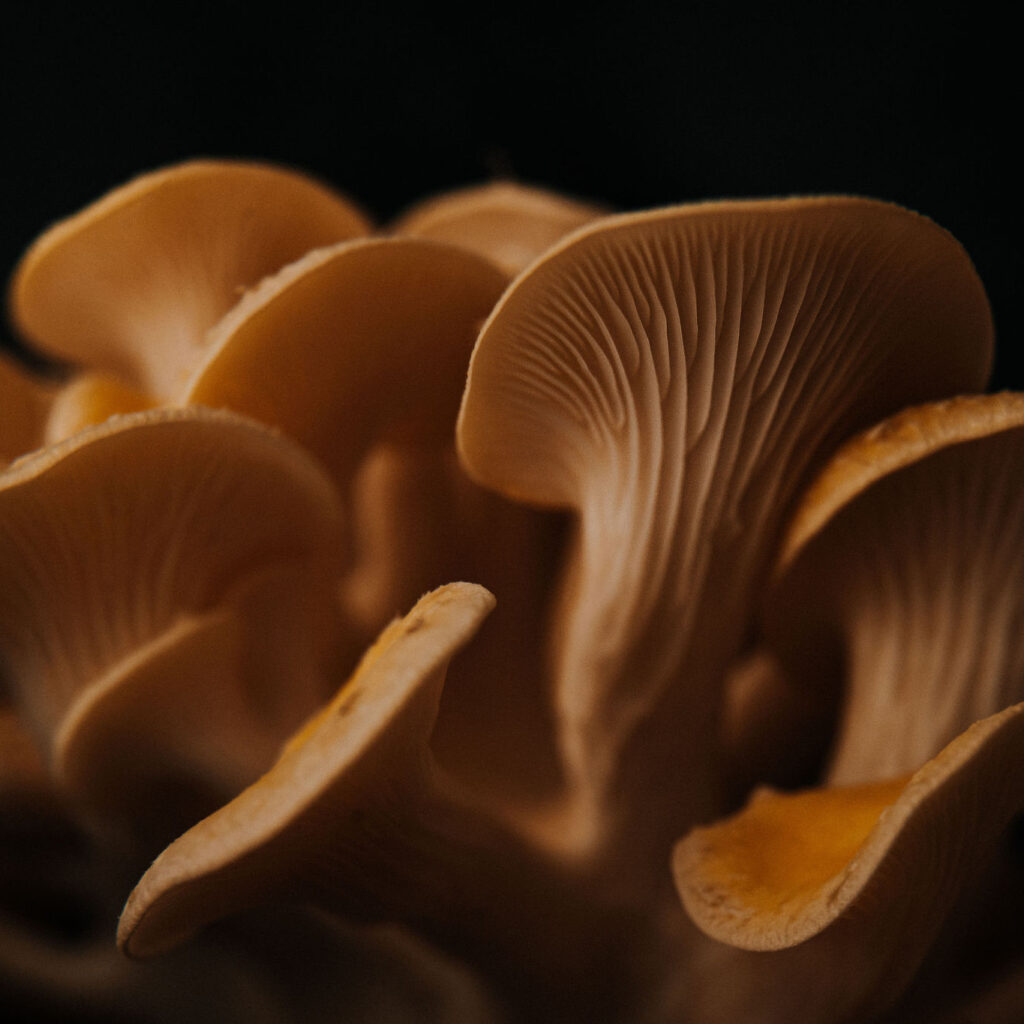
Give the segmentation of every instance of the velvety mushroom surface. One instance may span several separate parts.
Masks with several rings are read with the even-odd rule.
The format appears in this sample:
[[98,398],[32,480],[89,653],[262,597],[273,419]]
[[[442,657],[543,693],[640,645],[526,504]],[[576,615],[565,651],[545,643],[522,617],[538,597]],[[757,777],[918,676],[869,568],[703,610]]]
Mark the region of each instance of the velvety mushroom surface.
[[203,351],[205,332],[237,302],[243,291],[315,247],[369,233],[368,221],[351,203],[300,173],[266,165],[231,161],[194,161],[146,174],[117,189],[82,212],[52,227],[32,246],[13,275],[10,297],[12,314],[19,330],[47,354],[122,376],[127,383],[160,397],[176,393]]
[[525,266],[571,231],[607,212],[595,205],[568,199],[545,190],[509,182],[496,182],[463,189],[424,201],[404,213],[391,227],[396,234],[434,239],[458,245],[485,256],[511,276],[522,270]]
[[10,292],[15,330],[59,367],[46,377],[0,361],[0,1017],[76,1020],[393,1021],[397,1024],[876,1024],[1021,1018],[1024,749],[1024,397],[984,395],[994,333],[983,288],[961,245],[926,218],[883,202],[847,197],[718,202],[615,215],[544,190],[501,182],[429,198],[378,235],[344,195],[289,169],[203,159],[144,175],[46,232],[16,269]]
[[331,483],[302,450],[255,424],[227,414],[197,409],[121,416],[20,461],[0,476],[0,643],[6,680],[28,722],[56,758],[56,771],[83,796],[107,806],[148,799],[144,788],[177,761],[232,787],[253,774],[289,727],[316,705],[324,685],[318,670],[334,643],[324,625],[336,620],[335,581],[342,564],[342,517]]
[[459,453],[474,479],[520,501],[575,510],[579,526],[554,637],[562,754],[574,789],[575,823],[560,829],[560,839],[595,848],[627,845],[654,866],[668,852],[668,822],[684,827],[715,808],[714,756],[706,742],[715,734],[721,678],[749,630],[753,600],[798,489],[843,436],[906,403],[982,386],[989,370],[992,331],[983,290],[962,248],[935,224],[898,208],[860,199],[823,199],[709,204],[608,218],[576,233],[532,266],[508,291],[480,334],[459,421]]

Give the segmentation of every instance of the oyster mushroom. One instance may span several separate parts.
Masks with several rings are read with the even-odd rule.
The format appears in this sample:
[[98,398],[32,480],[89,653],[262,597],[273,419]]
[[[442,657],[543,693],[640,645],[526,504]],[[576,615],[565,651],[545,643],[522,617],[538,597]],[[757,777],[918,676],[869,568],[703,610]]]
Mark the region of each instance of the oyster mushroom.
[[724,991],[708,991],[707,979],[688,993],[688,1006],[711,1005],[698,1018],[719,1023],[742,1018],[763,1024],[793,1020],[834,1024],[872,1019],[898,1000],[969,881],[985,868],[1010,820],[1022,809],[1024,706],[1019,704],[975,724],[910,777],[790,794],[761,789],[741,813],[714,825],[695,829],[675,850],[673,868],[680,896],[692,919],[711,937],[742,948],[716,956],[718,972],[731,978]]
[[[803,1020],[860,1020],[894,1002],[932,945],[958,900],[996,855],[1010,821],[1024,806],[1022,742],[1024,682],[1024,492],[1019,471],[1024,457],[1024,395],[966,397],[909,410],[850,442],[832,460],[805,497],[790,528],[766,604],[765,634],[791,688],[787,701],[810,705],[837,685],[830,673],[842,672],[844,697],[826,788],[786,795],[763,788],[734,818],[693,832],[675,848],[674,873],[682,900],[694,921],[712,937],[747,949],[792,949],[790,956],[765,968],[800,994]],[[788,1020],[786,1008],[776,1004],[772,1020]]]
[[1024,593],[1018,583],[1024,573],[1024,489],[1019,482],[1024,453],[1024,394],[967,397],[905,411],[844,446],[805,496],[785,540],[767,607],[765,634],[791,683],[811,705],[816,691],[830,692],[842,679],[843,709],[828,778],[838,784],[866,782],[912,771],[975,721],[1024,698]]
[[504,276],[483,258],[449,245],[412,237],[351,241],[310,253],[255,289],[209,334],[210,353],[181,398],[184,402],[233,409],[281,429],[317,455],[329,469],[351,514],[355,562],[341,589],[346,618],[367,644],[388,620],[441,580],[470,577],[494,589],[502,602],[492,636],[469,655],[446,691],[438,738],[438,757],[482,791],[518,803],[552,787],[557,777],[540,645],[552,576],[549,567],[559,530],[550,517],[512,506],[471,483],[455,462],[452,437],[469,358],[478,329],[505,287]]
[[280,739],[322,699],[324,672],[332,664],[338,640],[336,580],[343,564],[341,513],[331,483],[300,448],[241,417],[201,409],[156,411],[120,417],[18,462],[0,477],[0,656],[20,710],[50,755],[61,781],[100,812],[149,807],[157,816],[169,808],[155,807],[153,794],[167,777],[195,778],[222,793],[233,792],[269,762]]
[[569,818],[559,822],[556,839],[592,856],[610,856],[620,879],[622,854],[636,858],[636,879],[660,878],[673,837],[718,808],[715,750],[723,676],[750,629],[753,604],[783,524],[802,486],[844,437],[904,405],[982,386],[990,369],[992,330],[985,294],[966,255],[954,239],[925,218],[883,203],[850,197],[756,202],[713,203],[607,218],[575,233],[517,278],[484,326],[474,353],[457,431],[460,456],[473,479],[516,500],[574,511],[579,521],[556,629],[557,710],[563,759],[570,779]]
[[489,592],[474,584],[454,583],[425,595],[405,618],[389,625],[335,698],[286,744],[277,763],[256,783],[170,845],[142,877],[125,906],[118,933],[119,945],[133,956],[153,956],[181,942],[209,923],[246,906],[284,898],[303,899],[355,920],[403,922],[504,980],[505,996],[514,1003],[536,1003],[555,1013],[567,976],[579,982],[561,1011],[586,1004],[607,976],[584,972],[598,966],[604,932],[600,908],[584,902],[569,876],[534,855],[486,813],[474,807],[432,759],[429,743],[448,659],[469,641],[495,602]]
[[487,257],[511,277],[565,235],[608,211],[598,205],[580,202],[539,188],[500,181],[485,185],[468,187],[425,200],[405,212],[392,226],[392,231],[398,234],[432,239],[458,245]]
[[313,248],[369,233],[368,221],[350,202],[297,172],[255,163],[198,160],[146,174],[119,188],[76,215],[54,226],[37,240],[16,269],[10,289],[10,308],[17,328],[46,354],[119,376],[125,383],[162,400],[177,393],[205,351],[205,333],[234,305],[245,290]]

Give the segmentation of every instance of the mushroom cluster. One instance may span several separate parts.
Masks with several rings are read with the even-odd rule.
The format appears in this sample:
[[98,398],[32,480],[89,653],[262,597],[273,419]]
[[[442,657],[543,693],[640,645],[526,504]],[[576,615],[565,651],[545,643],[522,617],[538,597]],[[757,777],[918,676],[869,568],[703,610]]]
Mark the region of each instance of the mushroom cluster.
[[0,361],[0,1004],[6,1019],[140,1021],[559,1022],[677,1024],[1006,1021],[1024,1015],[1024,960],[1016,939],[1024,875],[1017,819],[1024,797],[1024,395],[987,393],[994,333],[985,292],[962,246],[927,218],[884,202],[846,196],[714,202],[625,214],[507,182],[435,197],[380,229],[345,196],[295,171],[245,162],[195,161],[142,176],[42,234],[13,273],[9,310],[20,339],[54,364],[47,374]]

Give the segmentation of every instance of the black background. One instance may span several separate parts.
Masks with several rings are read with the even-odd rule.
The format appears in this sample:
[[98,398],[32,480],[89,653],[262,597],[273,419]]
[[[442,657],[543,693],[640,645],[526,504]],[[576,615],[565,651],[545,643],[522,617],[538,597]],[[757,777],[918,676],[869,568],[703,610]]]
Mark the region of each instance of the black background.
[[2,17],[4,108],[2,177],[6,199],[0,258],[6,274],[38,231],[141,171],[198,155],[263,158],[303,168],[348,192],[381,221],[429,193],[503,174],[628,209],[706,198],[845,192],[893,200],[931,216],[963,241],[990,293],[1000,340],[995,385],[1024,387],[1018,356],[1021,316],[1017,306],[1016,179],[1009,156],[1019,131],[1019,90],[1010,28],[977,5],[881,8],[863,4],[808,7],[669,4],[511,7],[459,11],[439,5],[343,3],[317,10],[281,2],[265,8],[233,2],[201,6],[136,4],[21,5]]

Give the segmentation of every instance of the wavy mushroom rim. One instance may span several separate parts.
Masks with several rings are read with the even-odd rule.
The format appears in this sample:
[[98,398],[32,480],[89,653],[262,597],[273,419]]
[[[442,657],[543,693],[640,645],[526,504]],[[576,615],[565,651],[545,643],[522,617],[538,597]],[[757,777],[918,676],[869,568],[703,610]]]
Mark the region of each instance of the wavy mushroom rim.
[[[31,246],[14,271],[9,288],[9,305],[17,329],[40,349],[88,368],[112,373],[129,385],[163,400],[175,392],[201,352],[204,332],[235,304],[241,292],[311,249],[344,238],[369,234],[371,224],[350,201],[309,176],[291,168],[255,161],[200,159],[142,174],[50,228]],[[116,304],[103,304],[109,291],[120,297]],[[185,246],[186,256],[173,259],[168,254]]]
[[827,776],[835,783],[853,783],[902,772],[925,760],[970,724],[1023,697],[1024,647],[1019,641],[1024,610],[1017,578],[1024,564],[1024,536],[1020,528],[1024,491],[1019,482],[1019,464],[1024,448],[1024,395],[1005,393],[961,398],[907,409],[845,445],[813,485],[800,506],[763,604],[763,636],[777,655],[795,698],[807,705],[830,703],[843,690]]
[[[983,289],[961,245],[932,221],[891,204],[845,196],[771,201],[714,202],[608,217],[577,230],[544,254],[512,283],[484,324],[472,357],[457,428],[458,455],[471,478],[517,502],[577,512],[576,548],[563,589],[557,683],[564,764],[576,790],[577,826],[560,830],[594,848],[618,845],[607,837],[621,811],[634,835],[635,792],[652,792],[657,763],[678,748],[676,722],[707,719],[707,727],[691,727],[699,740],[714,733],[719,680],[752,628],[757,583],[769,572],[772,549],[803,486],[843,438],[909,403],[983,386],[992,364],[992,323]],[[674,796],[665,812],[698,820],[713,811],[713,779]]]
[[[311,457],[286,439],[239,415],[199,408],[164,409],[117,417],[22,459],[0,476],[0,555],[8,580],[0,645],[20,708],[61,767],[79,738],[99,730],[117,735],[104,709],[134,705],[124,689],[154,686],[172,694],[179,669],[209,683],[193,711],[205,727],[215,720],[230,731],[223,714],[203,717],[208,703],[215,711],[236,685],[247,689],[250,725],[259,722],[273,736],[273,720],[289,727],[319,701],[324,686],[317,667],[330,663],[335,642],[323,619],[337,616],[336,582],[343,565],[341,508],[332,484]],[[72,756],[77,793],[98,792],[103,804],[116,799],[117,786],[89,784],[90,772],[105,777],[116,760],[116,744],[93,744],[99,761],[90,767]],[[267,628],[276,594],[292,632],[286,649],[295,657],[289,687],[280,687],[281,658],[264,649],[263,635],[279,640],[277,627]],[[145,730],[136,714],[124,737],[134,744]],[[201,730],[187,730],[175,740],[184,753]],[[251,776],[252,753],[240,742],[237,751]],[[155,733],[167,732],[165,719],[151,723]],[[264,692],[273,674],[278,696]],[[260,501],[262,516],[251,517],[254,499]]]
[[[929,921],[928,942],[955,899],[957,886],[1020,810],[1021,799],[1013,784],[1020,774],[1018,749],[1024,734],[1024,704],[1018,704],[976,723],[906,779],[785,794],[766,789],[757,791],[746,808],[719,823],[695,829],[675,846],[672,870],[679,895],[691,919],[710,937],[740,948],[758,951],[781,950],[808,942],[840,922],[868,930],[891,909],[893,925],[909,929],[915,914]],[[919,875],[934,871],[936,886],[930,889]],[[957,800],[966,808],[962,817],[955,815]],[[995,797],[988,800],[984,784],[990,784]]]
[[879,480],[947,446],[979,439],[1024,423],[1024,394],[1005,391],[996,394],[955,396],[949,399],[905,409],[847,441],[833,456],[804,494],[787,530],[772,573],[776,581],[799,556],[800,552],[838,511]]
[[292,843],[302,842],[301,819],[336,785],[350,781],[356,806],[365,787],[389,788],[422,770],[423,747],[431,726],[440,673],[451,654],[468,641],[495,602],[488,592],[471,584],[452,584],[425,596],[405,618],[391,623],[366,653],[357,669],[332,700],[283,745],[278,762],[258,781],[171,844],[145,873],[126,903],[118,931],[118,945],[132,956],[154,955],[178,943],[227,910],[222,905],[214,909],[198,890],[208,878],[219,886],[236,876],[245,901],[259,897],[246,880],[253,866],[263,866],[252,858],[266,847]]

